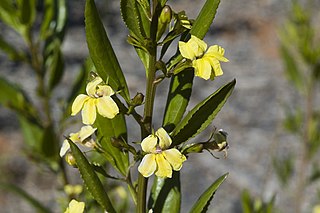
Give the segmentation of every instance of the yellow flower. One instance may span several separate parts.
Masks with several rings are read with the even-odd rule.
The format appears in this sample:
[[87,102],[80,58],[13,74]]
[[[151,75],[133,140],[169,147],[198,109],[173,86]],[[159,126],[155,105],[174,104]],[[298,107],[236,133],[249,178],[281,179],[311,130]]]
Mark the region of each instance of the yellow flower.
[[313,212],[314,213],[320,213],[320,205],[316,205],[315,207],[314,205]]
[[93,124],[96,119],[96,108],[101,116],[106,117],[110,119],[114,118],[119,112],[119,108],[111,97],[114,93],[111,87],[103,83],[102,77],[96,77],[95,79],[87,84],[86,89],[87,95],[83,94],[78,95],[74,101],[72,105],[72,116],[76,115],[82,108],[82,118],[84,124]]
[[[69,139],[75,143],[79,143],[90,148],[92,148],[93,147],[95,143],[91,136],[96,130],[98,128],[94,128],[90,126],[83,126],[80,130],[80,131],[76,133],[72,133],[69,135]],[[67,139],[65,139],[60,150],[60,155],[61,157],[65,155],[66,153],[70,148],[70,146]]]
[[65,211],[64,213],[82,213],[84,212],[85,204],[84,202],[79,202],[73,199],[74,200],[71,200],[68,207]]
[[220,65],[220,61],[225,62],[229,61],[224,55],[225,50],[220,46],[216,45],[210,46],[207,51],[207,44],[195,36],[191,35],[191,39],[187,42],[179,41],[179,48],[180,52],[183,57],[192,61],[192,65],[195,71],[195,75],[202,78],[206,80],[210,79],[213,80],[215,76],[219,76],[223,74],[223,72]]
[[154,135],[150,135],[143,140],[141,144],[143,151],[147,153],[143,158],[137,170],[145,177],[150,177],[154,172],[156,176],[161,177],[167,177],[172,178],[172,170],[178,171],[182,168],[182,164],[187,158],[178,150],[174,148],[168,149],[172,142],[171,138],[166,131],[162,127],[156,131]]

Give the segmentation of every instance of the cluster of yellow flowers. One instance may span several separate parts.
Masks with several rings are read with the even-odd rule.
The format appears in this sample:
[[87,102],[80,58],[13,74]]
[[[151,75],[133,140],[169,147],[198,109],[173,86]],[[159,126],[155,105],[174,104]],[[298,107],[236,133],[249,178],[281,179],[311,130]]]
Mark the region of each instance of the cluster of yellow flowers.
[[228,59],[224,57],[225,50],[220,46],[216,45],[210,46],[207,51],[207,44],[202,40],[192,35],[188,42],[179,41],[179,50],[182,56],[188,60],[191,60],[196,76],[200,77],[206,80],[210,79],[213,80],[215,76],[222,76],[223,72],[220,65],[220,61],[224,62],[228,62]]
[[[81,144],[87,147],[93,148],[96,144],[92,136],[97,129],[91,126],[95,121],[97,112],[102,116],[111,119],[115,117],[119,112],[119,108],[111,96],[115,94],[112,88],[104,82],[101,77],[97,76],[86,85],[86,94],[81,94],[77,96],[72,105],[72,111],[71,115],[75,115],[82,111],[82,122],[87,126],[83,126],[79,132],[70,134],[69,139],[74,142]],[[169,148],[172,143],[171,138],[164,128],[160,128],[155,133],[145,137],[141,143],[142,150],[145,154],[137,170],[146,178],[154,174],[160,177],[172,177],[172,170],[179,171],[186,158],[177,148]],[[219,61],[228,62],[228,59],[224,57],[224,49],[218,45],[210,46],[207,51],[207,44],[197,37],[192,35],[188,42],[179,41],[179,49],[182,56],[187,60],[191,60],[196,76],[200,77],[207,80],[223,74]],[[68,140],[64,140],[63,144],[60,151],[60,156],[63,157],[70,148]]]

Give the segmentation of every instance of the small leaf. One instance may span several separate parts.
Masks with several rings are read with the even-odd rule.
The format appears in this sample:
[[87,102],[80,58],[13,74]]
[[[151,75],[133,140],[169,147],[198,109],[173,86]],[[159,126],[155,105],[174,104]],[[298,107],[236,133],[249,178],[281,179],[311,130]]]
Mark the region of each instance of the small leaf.
[[51,210],[44,206],[37,200],[32,196],[25,191],[19,187],[15,185],[11,184],[0,184],[0,188],[13,193],[17,195],[27,202],[34,208],[35,212],[40,213],[50,213],[51,211]]
[[224,182],[228,175],[228,173],[226,173],[215,181],[199,198],[195,204],[193,206],[190,212],[191,213],[202,213],[207,212],[208,206],[209,206],[211,201],[213,198],[215,193],[222,183]]
[[98,115],[95,123],[95,127],[97,127],[99,131],[97,133],[98,139],[104,150],[105,156],[112,166],[119,171],[122,175],[127,176],[128,169],[129,165],[128,153],[119,149],[119,148],[113,146],[111,142],[112,137],[120,139],[126,141],[127,139],[127,133],[125,119],[123,114],[118,114],[115,118],[111,119],[101,117],[103,116]]
[[148,208],[153,210],[154,213],[162,212],[164,213],[168,212],[173,213],[180,213],[181,197],[180,172],[175,171],[173,173],[173,177],[171,178],[160,178],[156,176],[155,176],[151,192],[149,199]]
[[113,89],[120,92],[122,96],[126,101],[130,101],[129,91],[123,74],[118,61],[112,47],[102,23],[96,7],[94,1],[95,0],[87,0],[85,10],[85,26],[87,41],[88,46],[90,55],[99,75],[106,81],[108,78],[108,82]]
[[36,1],[34,0],[19,0],[17,1],[18,5],[19,16],[20,22],[21,24],[31,26],[33,23],[35,19],[36,13]]
[[72,141],[68,140],[73,155],[76,161],[76,163],[86,186],[94,199],[107,211],[112,213],[116,213],[107,194],[105,191],[103,186],[100,180],[92,167],[86,158],[80,150]]
[[173,131],[171,135],[173,138],[173,144],[175,145],[180,144],[188,140],[189,138],[194,137],[205,129],[212,121],[221,109],[231,94],[235,85],[236,81],[234,80],[219,89],[211,95],[194,107],[176,127]]

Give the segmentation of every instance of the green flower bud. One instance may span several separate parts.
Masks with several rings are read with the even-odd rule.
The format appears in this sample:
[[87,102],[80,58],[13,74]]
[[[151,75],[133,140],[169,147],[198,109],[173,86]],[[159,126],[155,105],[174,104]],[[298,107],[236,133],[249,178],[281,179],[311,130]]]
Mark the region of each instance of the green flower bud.
[[171,8],[167,5],[165,5],[162,10],[158,20],[158,28],[156,40],[159,41],[161,37],[165,31],[165,30],[170,22],[172,18],[172,12]]
[[203,151],[204,147],[202,143],[199,143],[195,144],[190,144],[185,147],[182,152],[183,154],[194,153],[201,153]]
[[131,101],[132,106],[138,106],[142,104],[144,100],[144,95],[141,93],[137,93],[133,99]]

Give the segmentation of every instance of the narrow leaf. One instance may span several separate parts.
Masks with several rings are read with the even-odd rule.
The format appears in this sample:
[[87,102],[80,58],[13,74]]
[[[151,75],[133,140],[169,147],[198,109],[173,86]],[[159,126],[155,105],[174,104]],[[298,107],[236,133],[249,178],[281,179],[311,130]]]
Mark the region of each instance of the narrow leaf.
[[27,202],[34,208],[35,212],[40,213],[48,213],[52,212],[48,208],[44,206],[37,200],[32,196],[25,191],[19,187],[15,185],[11,184],[0,184],[0,188],[13,193],[17,195]]
[[213,198],[215,193],[222,183],[224,182],[228,175],[228,173],[226,173],[215,181],[199,198],[195,204],[193,206],[190,212],[191,213],[202,213],[207,212],[207,209],[210,204],[210,203]]
[[96,7],[94,1],[95,0],[86,0],[85,17],[85,26],[87,41],[88,46],[90,55],[99,75],[106,81],[108,78],[108,82],[114,90],[119,91],[123,98],[127,101],[130,99],[129,92],[126,82],[118,61],[112,47],[102,23]]
[[89,191],[93,197],[103,208],[105,210],[112,213],[115,212],[115,211],[107,194],[105,191],[101,182],[94,170],[86,158],[80,150],[72,141],[67,141],[69,142],[72,153],[76,161],[76,163],[83,179]]
[[104,150],[106,159],[110,162],[113,167],[119,171],[122,175],[126,176],[128,171],[129,164],[128,153],[112,145],[111,140],[112,137],[117,138],[121,140],[127,141],[127,135],[126,124],[125,119],[123,114],[118,114],[115,118],[111,119],[101,117],[103,116],[98,115],[96,120],[95,125],[99,130],[97,133],[99,142],[100,142]]
[[167,104],[165,109],[165,113],[163,123],[163,127],[168,131],[166,132],[171,132],[181,120],[185,111],[185,109],[189,101],[191,95],[193,82],[194,74],[192,70],[186,70],[185,72],[181,72],[173,77],[171,81],[170,87],[168,95]]
[[31,26],[33,23],[35,19],[36,11],[36,1],[34,0],[19,0],[17,1],[19,8],[18,7],[19,12],[19,16],[20,22],[21,24]]
[[220,0],[207,0],[201,10],[190,31],[190,34],[195,36],[201,39],[203,39],[210,27],[210,26],[214,19],[217,11],[217,9],[220,3]]
[[127,27],[130,31],[132,33],[137,37],[141,39],[143,34],[146,34],[141,32],[141,22],[139,18],[139,13],[137,7],[137,1],[135,0],[121,0],[120,3],[121,14],[124,21]]
[[2,36],[0,34],[0,49],[6,53],[10,59],[15,61],[18,60],[25,60],[26,62],[27,58],[26,56],[23,52],[19,51],[13,46],[11,44],[4,40]]
[[176,127],[171,134],[173,138],[174,145],[182,143],[186,141],[190,138],[195,136],[204,130],[208,126],[210,125],[212,121],[223,106],[232,92],[236,82],[235,79],[219,89],[211,95],[194,107]]

